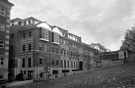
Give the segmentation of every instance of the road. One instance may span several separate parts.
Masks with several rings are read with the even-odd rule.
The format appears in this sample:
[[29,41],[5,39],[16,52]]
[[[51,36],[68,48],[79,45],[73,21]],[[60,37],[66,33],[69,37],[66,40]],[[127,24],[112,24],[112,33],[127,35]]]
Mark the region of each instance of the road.
[[135,64],[133,63],[131,64],[126,64],[118,66],[114,66],[105,68],[101,68],[94,70],[90,72],[86,72],[79,74],[69,76],[65,77],[58,78],[49,80],[48,82],[37,82],[24,85],[23,86],[13,87],[11,88],[135,88]]

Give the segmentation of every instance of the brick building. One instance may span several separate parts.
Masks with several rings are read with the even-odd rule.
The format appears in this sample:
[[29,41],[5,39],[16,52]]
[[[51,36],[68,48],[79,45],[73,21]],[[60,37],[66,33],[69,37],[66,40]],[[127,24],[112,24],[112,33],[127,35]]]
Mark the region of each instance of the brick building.
[[10,13],[11,7],[14,5],[7,0],[0,0],[0,81],[4,81],[8,79],[8,66],[9,52],[9,37],[10,29],[9,31],[10,25]]
[[94,49],[90,48],[89,45],[82,43],[81,39],[82,38],[78,36],[68,32],[68,30],[66,30],[57,26],[53,26],[47,23],[48,22],[43,22],[35,18],[31,17],[24,19],[17,18],[10,21],[12,26],[11,28],[10,39],[10,67],[11,77],[15,77],[20,73],[21,73],[28,79],[34,78],[37,79],[47,78],[47,77],[49,73],[51,77],[56,77],[60,76],[67,75],[76,71],[81,70],[88,70],[89,68],[90,62],[93,57],[90,53],[94,53]]

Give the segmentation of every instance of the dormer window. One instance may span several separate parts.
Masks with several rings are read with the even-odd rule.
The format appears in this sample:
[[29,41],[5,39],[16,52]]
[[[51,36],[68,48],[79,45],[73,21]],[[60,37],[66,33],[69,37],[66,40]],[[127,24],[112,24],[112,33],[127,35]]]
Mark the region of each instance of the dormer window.
[[40,32],[40,40],[47,41],[49,41],[49,31],[45,29],[41,29]]
[[59,40],[60,42],[59,38],[59,34],[54,32],[52,34],[52,42],[56,44],[59,44]]

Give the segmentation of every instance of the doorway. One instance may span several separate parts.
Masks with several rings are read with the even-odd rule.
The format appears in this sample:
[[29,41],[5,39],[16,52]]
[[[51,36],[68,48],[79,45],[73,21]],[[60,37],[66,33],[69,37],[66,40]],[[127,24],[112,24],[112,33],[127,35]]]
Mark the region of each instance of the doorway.
[[79,70],[83,70],[83,62],[81,60],[79,63]]

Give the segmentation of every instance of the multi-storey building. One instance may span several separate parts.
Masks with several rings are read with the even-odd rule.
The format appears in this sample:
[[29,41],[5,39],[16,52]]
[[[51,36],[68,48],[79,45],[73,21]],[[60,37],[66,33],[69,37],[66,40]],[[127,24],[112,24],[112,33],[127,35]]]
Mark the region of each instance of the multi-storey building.
[[9,52],[9,37],[10,29],[9,31],[10,25],[10,13],[11,7],[14,5],[7,0],[0,0],[0,81],[4,81],[8,79],[8,66]]
[[24,77],[29,79],[32,78],[38,79],[45,78],[47,79],[49,73],[51,77],[55,77],[69,74],[79,70],[84,70],[89,69],[89,64],[91,57],[92,59],[91,53],[94,53],[94,49],[90,48],[89,45],[85,44],[81,42],[81,37],[80,37],[68,32],[68,30],[63,29],[57,26],[52,26],[45,22],[43,22],[39,20],[32,17],[24,19],[17,18],[10,21],[12,26],[11,28],[10,39],[10,67],[11,77],[15,77],[20,73],[26,76]]

